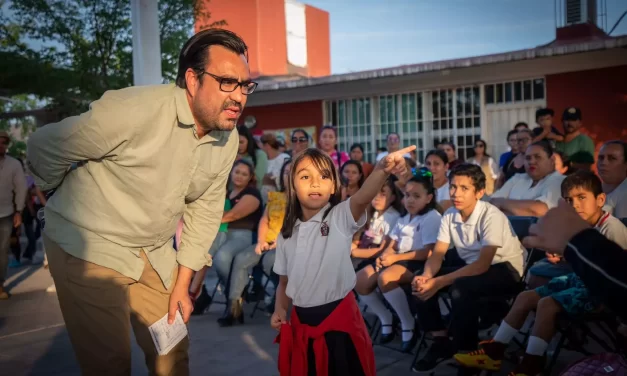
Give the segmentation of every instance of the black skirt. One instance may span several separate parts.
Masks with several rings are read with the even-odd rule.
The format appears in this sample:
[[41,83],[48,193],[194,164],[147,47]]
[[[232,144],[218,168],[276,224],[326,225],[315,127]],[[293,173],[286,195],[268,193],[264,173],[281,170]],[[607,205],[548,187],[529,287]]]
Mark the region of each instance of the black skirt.
[[[328,376],[365,376],[358,353],[348,333],[331,331],[324,334],[325,339],[328,351]],[[297,314],[299,321],[303,324],[311,326],[318,326],[329,316],[342,301],[341,299],[324,305],[306,308],[294,306],[295,313]],[[313,339],[310,339],[308,346],[308,376],[316,376],[316,362],[313,347]]]

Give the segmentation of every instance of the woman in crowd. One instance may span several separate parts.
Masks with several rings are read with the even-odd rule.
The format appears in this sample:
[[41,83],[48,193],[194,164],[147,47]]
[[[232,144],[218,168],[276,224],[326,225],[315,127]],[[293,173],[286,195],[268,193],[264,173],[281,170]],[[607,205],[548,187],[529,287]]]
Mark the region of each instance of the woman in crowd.
[[343,152],[337,150],[337,134],[335,128],[329,125],[322,127],[318,143],[319,143],[319,149],[329,156],[338,170],[342,165],[350,159],[347,153]]
[[[436,209],[436,197],[432,175],[427,169],[423,168],[416,171],[415,176],[407,182],[404,203],[407,215],[397,221],[395,226],[389,235],[389,243],[374,265],[367,266],[358,273],[355,289],[362,299],[380,319],[382,331],[381,336],[381,343],[387,343],[393,340],[395,335],[392,313],[383,305],[383,298],[388,301],[401,320],[402,332],[402,352],[410,352],[413,348],[419,335],[414,331],[415,325],[415,320],[410,310],[406,294],[399,286],[411,283],[414,273],[422,268],[436,242],[441,219],[441,215]],[[384,297],[375,290],[378,286]]]
[[486,185],[485,194],[489,196],[494,192],[495,182],[498,177],[499,169],[495,161],[487,152],[487,143],[483,140],[476,140],[474,147],[474,156],[468,159],[468,163],[474,164],[480,167],[486,176]]
[[267,169],[263,177],[263,183],[261,192],[264,204],[267,201],[269,192],[276,191],[280,183],[281,177],[280,172],[285,160],[289,159],[289,155],[280,152],[280,142],[274,134],[268,133],[261,136],[262,150],[267,154]]
[[299,153],[303,151],[309,147],[310,137],[306,131],[302,129],[297,129],[292,132],[291,139],[291,156],[293,157]]
[[350,197],[354,194],[360,189],[364,182],[365,178],[361,165],[358,161],[350,160],[343,164],[340,170],[340,176],[342,185],[341,192],[343,201]]
[[361,165],[365,178],[367,178],[372,171],[374,167],[373,165],[369,163],[364,161],[364,150],[362,144],[356,143],[351,146],[350,151],[350,159],[353,160],[358,161]]
[[501,176],[497,185],[497,189],[504,185],[510,178],[516,174],[525,172],[524,162],[525,164],[525,152],[527,148],[531,143],[533,136],[532,131],[523,127],[516,135],[516,139],[518,147],[517,150],[519,152],[511,156],[505,163],[502,169]]
[[449,163],[449,170],[451,170],[455,167],[463,162],[463,160],[457,158],[456,151],[456,145],[452,142],[447,141],[443,141],[437,145],[437,149],[444,151],[447,155]]
[[263,178],[266,175],[268,159],[266,153],[259,148],[256,141],[248,128],[242,125],[237,127],[239,138],[238,159],[244,159],[251,163],[254,168],[256,177],[258,177],[257,182],[257,188],[262,190]]
[[429,169],[433,176],[434,186],[436,190],[436,199],[443,212],[452,206],[449,193],[449,182],[447,177],[449,168],[448,157],[444,151],[436,149],[427,153],[425,160],[425,167]]
[[[256,187],[256,180],[252,164],[245,160],[239,160],[234,163],[230,176],[229,189],[226,196],[230,201],[231,209],[224,212],[221,223],[228,223],[228,229],[225,242],[214,252],[213,259],[213,266],[221,280],[227,285],[227,293],[229,289],[228,281],[232,263],[237,254],[245,251],[251,244],[253,240],[253,232],[257,229],[257,225],[262,214],[262,202],[260,193]],[[243,321],[241,299],[229,299],[225,317],[231,315]]]
[[[282,225],[286,209],[287,197],[285,193],[286,182],[289,175],[291,160],[286,160],[283,165],[280,173],[282,177],[279,187],[279,191],[273,192],[269,192],[267,205],[258,226],[256,243],[248,247],[243,251],[237,254],[235,257],[230,278],[229,301],[238,301],[248,284],[249,278],[248,270],[256,265],[262,260],[262,264],[263,270],[266,275],[271,275],[275,259],[275,251],[276,241]],[[221,327],[232,326],[236,321],[243,322],[243,313],[240,309],[235,312],[230,311],[222,318],[217,321]],[[272,281],[276,284],[277,280]]]
[[556,206],[561,196],[561,182],[565,177],[555,170],[555,159],[551,145],[544,141],[531,144],[525,151],[525,173],[516,175],[506,182],[504,186],[492,195],[490,202],[501,210],[507,215],[541,217],[550,209]]

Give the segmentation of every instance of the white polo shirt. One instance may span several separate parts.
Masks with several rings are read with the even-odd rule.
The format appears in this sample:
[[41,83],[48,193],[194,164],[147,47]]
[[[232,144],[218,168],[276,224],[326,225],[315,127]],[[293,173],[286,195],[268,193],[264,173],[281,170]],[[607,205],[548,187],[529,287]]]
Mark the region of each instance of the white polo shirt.
[[561,184],[565,177],[558,172],[553,172],[545,177],[532,187],[533,181],[527,173],[516,174],[511,178],[496,192],[490,198],[503,198],[515,200],[533,200],[545,203],[549,209],[556,207],[561,197]]
[[[277,241],[274,273],[288,277],[288,283],[286,289],[286,295],[292,299],[294,305],[301,307],[310,307],[323,305],[344,298],[355,286],[356,276],[350,256],[352,238],[356,231],[365,224],[367,217],[366,213],[355,223],[350,208],[350,197],[333,208],[323,220],[323,216],[330,205],[325,206],[320,212],[306,222],[297,220],[291,238],[285,239],[280,234]],[[324,227],[328,227],[328,234],[324,237],[323,232]]]
[[370,221],[369,229],[365,231],[364,235],[371,238],[373,244],[380,245],[383,240],[385,236],[389,235],[392,230],[400,217],[400,214],[397,210],[390,206],[383,214],[384,215],[379,215],[375,212],[372,219]]
[[627,218],[627,178],[623,182],[610,193],[607,196],[606,203],[604,207],[604,210],[612,213],[615,217],[620,219]]
[[413,218],[408,214],[399,220],[390,235],[391,239],[397,242],[398,253],[405,253],[414,250],[421,250],[428,244],[436,244],[442,216],[437,210],[432,210],[423,215],[418,215]]
[[612,241],[619,245],[623,249],[627,250],[627,228],[621,221],[621,220],[615,217],[608,212],[604,212],[598,222],[595,226],[596,229],[607,238]]
[[466,222],[462,221],[461,214],[456,208],[452,207],[445,212],[442,218],[437,240],[445,243],[454,245],[460,257],[468,264],[478,260],[481,248],[488,246],[494,246],[498,248],[491,264],[509,262],[522,276],[525,250],[515,233],[506,215],[493,205],[483,201],[478,201],[474,210]]
[[448,182],[447,183],[439,188],[437,188],[436,198],[437,202],[445,201],[446,200],[450,200],[450,186]]

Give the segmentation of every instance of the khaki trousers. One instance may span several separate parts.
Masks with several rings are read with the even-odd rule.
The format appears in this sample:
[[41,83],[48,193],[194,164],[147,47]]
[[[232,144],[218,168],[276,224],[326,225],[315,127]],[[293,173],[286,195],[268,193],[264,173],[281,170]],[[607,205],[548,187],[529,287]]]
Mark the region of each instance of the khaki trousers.
[[148,328],[153,323],[163,317],[168,311],[169,298],[173,285],[169,290],[165,289],[161,280],[142,251],[141,255],[146,265],[140,280],[136,281],[113,270],[71,256],[44,234],[43,239],[49,263],[49,268],[56,286],[60,306],[73,347],[83,375],[131,375],[131,353],[130,330],[132,328],[138,343],[145,355],[145,361],[151,375],[189,375],[188,356],[189,343],[187,337],[165,356],[158,356]]

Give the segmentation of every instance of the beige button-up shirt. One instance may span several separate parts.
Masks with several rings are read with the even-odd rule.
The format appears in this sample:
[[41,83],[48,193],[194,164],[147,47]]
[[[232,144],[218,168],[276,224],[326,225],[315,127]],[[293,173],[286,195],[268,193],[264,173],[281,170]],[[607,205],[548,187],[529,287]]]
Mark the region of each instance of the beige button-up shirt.
[[[209,263],[208,250],[218,230],[223,211],[227,179],[237,153],[238,132],[213,131],[199,139],[195,130],[194,121],[184,90],[172,85],[156,85],[109,91],[92,104],[89,111],[79,116],[69,117],[58,123],[46,125],[30,136],[28,143],[29,166],[41,190],[58,189],[46,205],[46,235],[73,256],[117,271],[136,280],[140,279],[144,266],[139,252],[145,251],[152,266],[157,271],[166,287],[170,286],[174,269],[179,264],[197,271]],[[181,215],[186,219],[178,252],[173,249],[173,239]],[[70,171],[71,164],[79,165]]]

